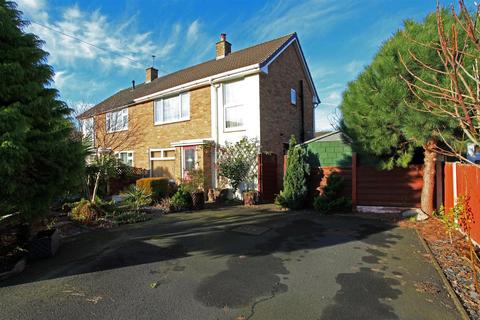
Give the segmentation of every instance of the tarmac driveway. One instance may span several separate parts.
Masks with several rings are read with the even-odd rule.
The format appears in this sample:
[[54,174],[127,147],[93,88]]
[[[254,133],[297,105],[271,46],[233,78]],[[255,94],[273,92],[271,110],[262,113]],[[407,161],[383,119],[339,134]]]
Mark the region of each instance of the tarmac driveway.
[[414,230],[399,228],[376,220],[345,216],[324,216],[306,212],[273,213],[267,205],[253,209],[238,207],[218,210],[176,214],[156,218],[144,223],[85,234],[68,240],[55,258],[31,263],[23,274],[0,284],[0,318],[5,319],[277,319],[461,319]]

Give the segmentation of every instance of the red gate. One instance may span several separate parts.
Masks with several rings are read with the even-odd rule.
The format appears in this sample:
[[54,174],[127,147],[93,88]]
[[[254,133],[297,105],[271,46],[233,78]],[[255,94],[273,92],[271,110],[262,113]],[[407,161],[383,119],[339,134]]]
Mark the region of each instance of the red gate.
[[258,190],[260,194],[261,200],[265,202],[273,202],[278,191],[277,180],[277,156],[274,154],[265,154],[263,153],[258,155]]

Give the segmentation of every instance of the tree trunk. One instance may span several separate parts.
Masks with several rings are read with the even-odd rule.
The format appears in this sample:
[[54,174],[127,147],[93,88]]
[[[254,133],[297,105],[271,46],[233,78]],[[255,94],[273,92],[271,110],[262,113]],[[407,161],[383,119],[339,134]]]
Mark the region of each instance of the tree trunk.
[[436,154],[433,148],[436,144],[435,141],[430,141],[425,145],[423,146],[424,150],[424,157],[423,180],[423,186],[421,196],[421,210],[430,215],[433,213],[434,209],[435,178],[436,170],[435,166],[436,160]]
[[99,183],[100,175],[101,175],[100,170],[98,173],[97,171],[95,182],[93,191],[92,196],[91,203],[95,202],[95,200],[96,196]]

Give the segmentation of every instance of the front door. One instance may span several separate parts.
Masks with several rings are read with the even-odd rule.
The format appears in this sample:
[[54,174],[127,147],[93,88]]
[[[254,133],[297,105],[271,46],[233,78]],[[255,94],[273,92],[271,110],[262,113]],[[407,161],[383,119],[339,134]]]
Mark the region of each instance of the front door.
[[188,181],[190,177],[189,173],[193,170],[195,169],[195,146],[190,146],[186,147],[183,147],[183,179]]

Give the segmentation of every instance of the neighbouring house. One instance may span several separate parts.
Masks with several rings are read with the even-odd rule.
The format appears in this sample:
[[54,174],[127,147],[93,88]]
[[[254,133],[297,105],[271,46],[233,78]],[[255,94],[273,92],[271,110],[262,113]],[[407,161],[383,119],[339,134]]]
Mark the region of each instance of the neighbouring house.
[[206,62],[159,77],[158,70],[153,67],[147,68],[145,82],[137,85],[133,81],[131,86],[118,92],[96,105],[79,116],[83,123],[84,136],[90,138],[96,148],[112,150],[127,164],[149,170],[151,176],[164,176],[181,181],[194,168],[202,169],[206,175],[207,187],[216,187],[218,181],[215,166],[216,152],[215,146],[237,141],[243,137],[257,138],[260,143],[261,153],[276,156],[276,161],[270,162],[273,166],[273,185],[281,186],[283,175],[283,160],[290,136],[294,134],[299,142],[311,139],[314,135],[314,108],[320,102],[296,32],[279,38],[234,52],[224,33],[216,44],[216,58]]

